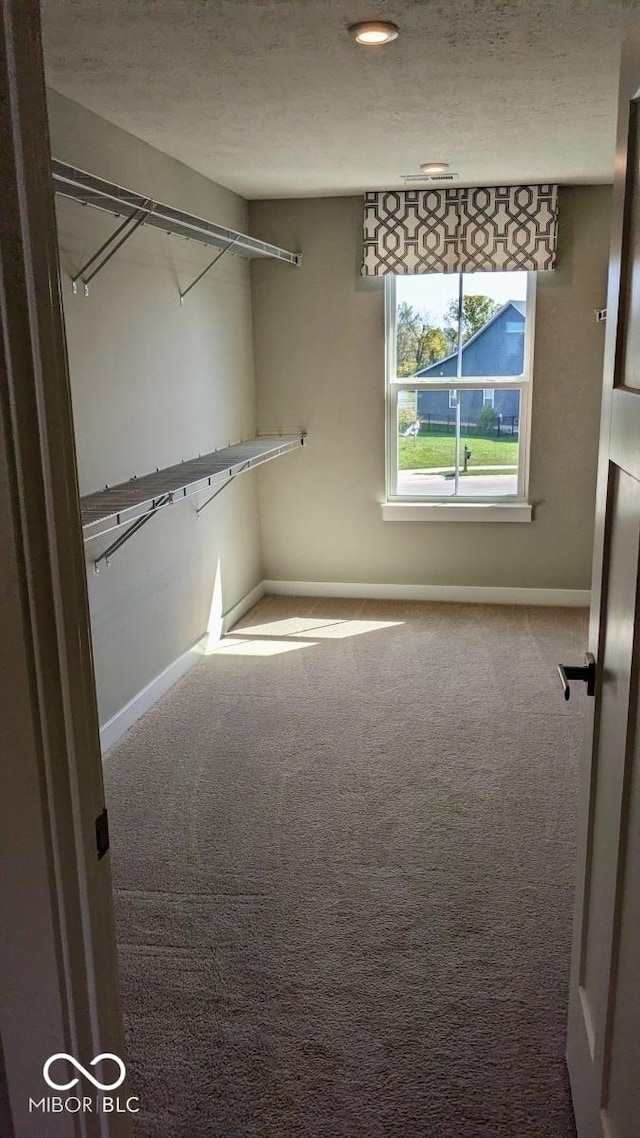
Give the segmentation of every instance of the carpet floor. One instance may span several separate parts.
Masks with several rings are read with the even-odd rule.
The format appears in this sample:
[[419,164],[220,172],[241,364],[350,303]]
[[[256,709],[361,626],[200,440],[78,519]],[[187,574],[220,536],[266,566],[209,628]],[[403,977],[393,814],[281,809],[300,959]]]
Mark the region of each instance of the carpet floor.
[[571,1138],[575,1134],[563,1057],[575,849],[576,774],[585,697],[579,690],[566,705],[555,670],[557,661],[580,659],[586,645],[586,616],[571,610],[268,597],[116,744],[104,760],[131,1089],[141,1099],[135,1138]]

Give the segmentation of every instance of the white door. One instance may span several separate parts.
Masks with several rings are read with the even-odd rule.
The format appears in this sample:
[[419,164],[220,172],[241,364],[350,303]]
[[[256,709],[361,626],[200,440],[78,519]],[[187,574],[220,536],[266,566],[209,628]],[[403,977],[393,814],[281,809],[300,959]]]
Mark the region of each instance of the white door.
[[578,1138],[637,1138],[640,1134],[640,732],[636,729],[640,659],[640,387],[640,36],[633,36],[624,46],[621,72],[605,360],[589,648],[598,663],[595,696],[590,702],[580,807],[579,858],[570,995],[567,1055]]

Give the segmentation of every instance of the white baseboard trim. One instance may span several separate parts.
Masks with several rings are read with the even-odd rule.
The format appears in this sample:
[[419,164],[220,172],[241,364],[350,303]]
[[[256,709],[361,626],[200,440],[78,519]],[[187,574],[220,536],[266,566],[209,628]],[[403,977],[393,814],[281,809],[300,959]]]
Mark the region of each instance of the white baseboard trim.
[[206,650],[208,642],[208,634],[201,637],[184,653],[165,669],[139,692],[118,712],[109,719],[100,729],[100,740],[103,754],[149,709],[184,675],[201,659]]
[[263,585],[264,593],[278,595],[373,599],[414,600],[483,604],[549,606],[556,607],[590,607],[590,590],[440,585],[385,584],[272,580],[264,580]]
[[103,754],[184,675],[209,651],[218,639],[229,631],[237,621],[264,596],[264,585],[261,581],[257,586],[242,598],[223,615],[219,627],[212,634],[206,633],[201,637],[184,653],[151,681],[118,712],[107,721],[100,729],[101,746]]
[[224,635],[265,595],[265,583],[261,582],[256,586],[222,616],[222,631]]

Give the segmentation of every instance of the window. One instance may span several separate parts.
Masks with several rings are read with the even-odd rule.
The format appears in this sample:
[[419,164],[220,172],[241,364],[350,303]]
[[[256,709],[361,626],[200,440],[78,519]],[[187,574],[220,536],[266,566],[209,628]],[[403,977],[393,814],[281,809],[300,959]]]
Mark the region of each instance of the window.
[[386,277],[387,345],[387,503],[493,504],[512,505],[526,503],[535,272],[480,272],[476,273]]

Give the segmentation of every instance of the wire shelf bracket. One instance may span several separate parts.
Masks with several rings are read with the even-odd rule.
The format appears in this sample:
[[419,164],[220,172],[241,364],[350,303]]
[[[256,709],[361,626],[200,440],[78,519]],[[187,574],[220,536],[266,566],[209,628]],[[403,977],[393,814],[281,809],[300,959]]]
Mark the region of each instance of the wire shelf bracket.
[[236,242],[234,241],[226,248],[221,250],[207,266],[185,290],[179,292],[181,306],[183,306],[185,298],[188,294],[217,263],[232,249]]
[[[82,282],[84,295],[89,296],[89,284],[101,271],[116,253],[145,221],[153,208],[153,203],[149,201],[126,219],[71,279],[73,293],[78,294],[78,281]],[[87,270],[95,265],[93,271],[87,275]]]
[[168,506],[212,488],[213,492],[196,511],[196,517],[237,477],[265,463],[297,449],[306,443],[306,433],[302,431],[295,435],[261,436],[125,482],[82,497],[80,503],[83,537],[86,543],[123,527],[124,531],[92,560],[95,573],[103,563],[108,566],[113,556],[154,516]]
[[237,476],[245,471],[248,467],[248,463],[245,463],[241,468],[234,473],[230,473],[228,480],[221,485],[201,506],[196,509],[196,515],[199,517],[203,510],[225,489],[226,489]]
[[171,503],[173,499],[172,495],[166,495],[158,499],[148,511],[134,522],[93,561],[94,571],[99,574],[101,562],[109,566],[113,555],[159,511],[163,506]]
[[[52,158],[52,174],[54,189],[58,195],[104,211],[117,218],[124,217],[124,221],[110,238],[72,278],[73,292],[78,292],[78,281],[82,282],[87,296],[89,282],[96,276],[139,226],[145,224],[206,246],[217,248],[220,252],[188,288],[180,293],[181,303],[187,294],[226,252],[248,259],[274,259],[298,267],[302,262],[302,253],[290,251],[159,202]],[[88,275],[87,270],[95,265],[95,269]]]

